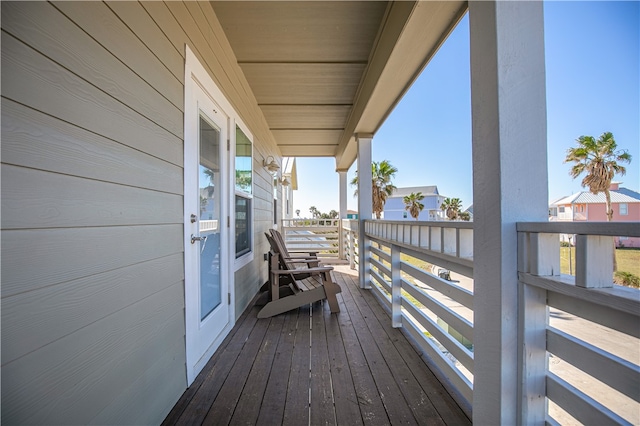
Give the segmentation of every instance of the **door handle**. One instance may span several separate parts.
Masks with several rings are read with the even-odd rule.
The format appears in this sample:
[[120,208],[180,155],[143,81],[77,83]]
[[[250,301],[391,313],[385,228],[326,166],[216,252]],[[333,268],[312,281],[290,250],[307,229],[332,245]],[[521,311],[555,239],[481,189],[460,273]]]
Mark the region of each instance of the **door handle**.
[[194,236],[192,233],[191,236],[191,244],[193,244],[197,241],[205,241],[207,237],[205,236]]

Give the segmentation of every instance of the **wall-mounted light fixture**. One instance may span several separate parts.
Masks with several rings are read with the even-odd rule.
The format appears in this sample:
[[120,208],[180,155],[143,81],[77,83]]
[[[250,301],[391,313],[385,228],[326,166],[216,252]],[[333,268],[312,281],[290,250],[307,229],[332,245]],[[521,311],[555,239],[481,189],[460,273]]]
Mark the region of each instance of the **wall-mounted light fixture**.
[[281,180],[281,184],[284,186],[289,186],[291,183],[287,177],[285,176],[283,176]]
[[267,158],[263,160],[263,165],[270,173],[274,173],[278,171],[280,167],[275,160],[273,156],[268,156]]

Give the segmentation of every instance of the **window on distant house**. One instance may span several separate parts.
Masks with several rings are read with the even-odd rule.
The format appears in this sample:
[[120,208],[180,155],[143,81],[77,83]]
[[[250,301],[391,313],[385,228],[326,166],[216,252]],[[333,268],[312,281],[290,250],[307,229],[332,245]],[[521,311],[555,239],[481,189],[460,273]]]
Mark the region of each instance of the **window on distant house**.
[[236,259],[252,251],[252,164],[253,160],[252,155],[252,140],[236,125],[235,146],[235,222]]
[[558,211],[559,213],[563,213],[565,212],[565,208],[564,206],[560,206],[559,208],[558,206]]
[[628,207],[627,203],[620,203],[619,206],[619,214],[622,215],[628,215]]

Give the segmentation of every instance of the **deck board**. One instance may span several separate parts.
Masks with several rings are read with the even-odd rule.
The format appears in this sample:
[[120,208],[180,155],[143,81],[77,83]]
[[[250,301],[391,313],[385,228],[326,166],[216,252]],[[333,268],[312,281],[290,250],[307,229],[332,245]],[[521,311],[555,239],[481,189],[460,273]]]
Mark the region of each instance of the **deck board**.
[[270,323],[252,367],[244,388],[241,394],[230,422],[233,425],[237,425],[256,424],[260,411],[260,405],[255,402],[261,400],[265,392],[277,349],[284,322],[284,316],[282,315],[273,319]]
[[[371,333],[370,326],[374,329],[380,329],[375,316],[369,312],[364,301],[358,300],[364,297],[363,293],[355,287],[355,283],[353,280],[343,291],[343,297],[354,326],[357,330],[357,336],[364,353],[366,360],[385,408],[390,424],[417,424],[415,419],[407,402],[404,398],[387,362],[377,343],[381,332]],[[345,281],[351,279],[347,277]]]
[[297,325],[298,312],[294,311],[280,315],[284,317],[284,323],[279,337],[278,344],[264,395],[262,399],[262,404],[255,403],[259,408],[258,425],[268,425],[281,423],[284,416],[284,410],[287,392],[287,387],[289,380],[289,373],[291,369],[293,350],[293,346],[295,339],[295,333]]
[[343,290],[338,296],[341,313],[331,314],[326,302],[317,302],[271,318],[256,319],[258,307],[249,307],[202,372],[178,402],[162,424],[229,424],[294,425],[339,424],[343,425],[422,424],[471,424],[469,420],[426,365],[420,354],[399,329],[392,328],[389,316],[369,291],[358,288],[357,276],[335,271],[334,277]]
[[[324,312],[329,308],[322,305],[326,305],[323,301],[312,304],[311,344],[310,359],[312,368],[310,368],[310,394],[312,397],[310,400],[310,423],[314,425],[317,424],[336,424],[335,418],[334,401],[331,370],[330,362],[328,352],[328,347],[330,343],[327,339],[325,319]],[[331,321],[330,315],[327,320]]]

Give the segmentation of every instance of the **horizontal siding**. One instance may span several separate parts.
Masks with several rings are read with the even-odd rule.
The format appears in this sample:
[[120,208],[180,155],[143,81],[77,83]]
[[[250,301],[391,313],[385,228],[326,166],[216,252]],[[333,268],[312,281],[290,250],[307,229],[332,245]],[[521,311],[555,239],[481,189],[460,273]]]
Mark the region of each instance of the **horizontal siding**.
[[136,146],[128,146],[15,102],[2,98],[2,164],[11,164],[70,175],[177,194],[183,194],[183,174],[182,167],[160,159],[136,149]]
[[[140,371],[147,370],[151,362],[173,347],[173,342],[184,327],[183,306],[175,303],[183,292],[183,284],[179,282],[105,318],[26,355],[2,367],[3,388],[10,388],[13,392],[3,392],[2,409],[2,424],[86,424],[98,413],[103,410],[119,395],[121,389],[128,388],[140,375]],[[156,377],[157,387],[165,386],[162,377]],[[184,353],[174,351],[174,356],[178,357]]]
[[254,137],[254,260],[236,273],[236,313],[237,317],[266,279],[266,265],[261,255],[268,250],[263,233],[273,226],[273,180],[262,166],[264,156],[278,156],[276,144],[209,2],[52,2],[2,2],[2,265],[2,421],[6,423],[113,424],[159,424],[186,387],[185,360],[183,210],[184,56],[187,43],[240,115]]
[[2,229],[26,228],[24,229],[63,227],[76,227],[163,224],[179,223],[182,219],[183,205],[183,196],[116,184],[7,165],[2,168],[3,195],[2,212]]
[[3,324],[13,324],[3,329],[2,363],[5,364],[36,350],[40,347],[49,344],[82,328],[103,319],[113,313],[131,306],[136,301],[144,299],[172,284],[183,280],[182,265],[183,255],[179,253],[165,257],[144,262],[56,285],[2,299],[2,311],[1,316]]
[[[16,18],[6,22],[4,29],[16,37],[91,84],[104,91],[178,137],[182,137],[183,133],[181,83],[174,76],[162,79],[162,84],[175,88],[175,99],[167,99],[140,75],[136,73],[137,69],[128,68],[117,56],[118,52],[113,54],[76,25],[51,5],[29,4],[25,5],[9,3],[3,10]],[[142,56],[141,60],[148,60],[150,55],[144,55],[144,47],[131,42],[124,46],[135,55]],[[113,18],[105,23],[114,34],[119,34],[122,39],[132,37],[121,33],[127,29],[112,22],[118,18]],[[110,11],[103,6],[91,8],[90,13],[97,19],[107,20]],[[156,58],[149,66],[158,66]],[[94,30],[102,27],[95,24]],[[89,9],[80,7],[74,9]],[[75,5],[82,6],[82,2]]]
[[84,2],[62,2],[53,3],[58,9],[78,25],[88,34],[95,39],[134,72],[150,85],[177,108],[182,110],[184,102],[184,87],[183,82],[176,78],[122,21],[104,3],[94,2],[89,6]]
[[106,425],[104,424],[127,425],[161,424],[173,406],[165,401],[177,401],[183,393],[185,385],[184,356],[175,356],[184,352],[184,337],[174,334],[164,337],[170,340],[166,350],[156,357],[156,361],[140,374],[137,380],[127,387],[122,389],[113,401],[92,420],[87,424]]
[[13,37],[2,32],[2,93],[4,97],[56,117],[103,136],[133,147],[180,166],[183,160],[183,147],[180,139],[112,97]]
[[183,251],[183,228],[181,224],[175,225],[158,225],[136,226],[43,229],[31,230],[4,230],[1,243],[2,247],[2,298],[93,275],[181,252]]
[[[162,63],[175,77],[179,81],[184,85],[184,58],[183,54],[184,48],[180,49],[173,45],[166,36],[163,31],[153,20],[149,14],[140,3],[132,1],[111,1],[106,4],[140,40]],[[184,105],[177,105],[178,108],[182,109]]]

